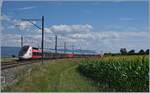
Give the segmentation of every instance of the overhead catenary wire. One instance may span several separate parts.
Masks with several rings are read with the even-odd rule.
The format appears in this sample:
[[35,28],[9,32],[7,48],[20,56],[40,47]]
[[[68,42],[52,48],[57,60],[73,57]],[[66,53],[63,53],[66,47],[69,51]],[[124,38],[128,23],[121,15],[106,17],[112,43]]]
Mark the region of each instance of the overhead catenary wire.
[[[43,63],[43,56],[45,55],[43,55],[44,41],[44,17],[43,15],[41,19],[22,19],[22,21],[28,21],[29,22],[42,31],[42,39],[41,43],[42,53],[42,65]],[[32,22],[33,21],[41,21],[43,23],[41,25],[43,26],[41,27]]]

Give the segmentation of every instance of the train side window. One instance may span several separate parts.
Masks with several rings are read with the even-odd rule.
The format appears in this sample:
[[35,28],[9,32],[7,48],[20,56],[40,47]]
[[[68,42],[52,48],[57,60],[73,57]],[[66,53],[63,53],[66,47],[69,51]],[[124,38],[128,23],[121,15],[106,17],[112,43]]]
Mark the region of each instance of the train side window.
[[33,52],[33,55],[36,56],[38,54],[35,52]]
[[38,56],[41,56],[41,53],[38,52]]

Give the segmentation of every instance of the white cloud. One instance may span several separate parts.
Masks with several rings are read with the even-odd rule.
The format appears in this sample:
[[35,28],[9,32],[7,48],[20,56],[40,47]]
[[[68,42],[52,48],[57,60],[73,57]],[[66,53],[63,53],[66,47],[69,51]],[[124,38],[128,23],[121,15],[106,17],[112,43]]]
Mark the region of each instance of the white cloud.
[[[16,23],[12,26],[16,26],[21,30],[26,30],[34,26],[29,22],[27,21],[20,21],[14,20],[14,23]],[[37,22],[33,21],[34,24]]]
[[20,42],[19,44],[20,41],[19,38],[20,40],[20,36],[16,34],[2,34],[1,37],[1,44],[4,46],[20,46]]
[[15,27],[16,26],[12,25],[7,28],[9,29],[14,29]]
[[119,53],[119,49],[123,47],[125,47],[129,49],[138,49],[143,48],[143,49],[148,47],[148,32],[139,32],[135,31],[129,32],[124,32],[110,31],[106,31],[104,32],[91,32],[84,34],[73,34],[68,36],[68,41],[73,41],[75,45],[81,45],[83,49],[88,49],[93,50],[100,51],[102,50],[106,52],[111,51],[115,52],[118,51]]
[[66,25],[60,24],[62,25],[54,25],[48,28],[46,28],[46,31],[51,33],[58,34],[68,34],[81,33],[86,33],[92,30],[94,28],[92,26],[88,24],[82,25]]
[[0,21],[10,21],[10,18],[9,17],[5,15],[1,15],[0,17]]
[[[3,46],[19,46],[20,48],[21,42],[21,35],[17,34],[3,34],[1,38],[1,41],[3,42],[1,42]],[[37,46],[35,47],[39,46],[39,43],[41,39],[40,40],[41,36],[42,35],[33,35],[35,36],[31,35],[27,35],[23,36],[23,40],[25,46],[26,45]]]
[[4,31],[4,27],[0,25],[0,33]]
[[[144,31],[136,31],[136,29],[129,31],[93,31],[93,29],[92,25],[87,24],[85,25],[54,25],[48,28],[45,28],[45,47],[54,48],[55,40],[55,34],[59,35],[58,36],[58,48],[63,48],[63,43],[66,42],[67,42],[67,48],[70,49],[71,49],[71,45],[73,45],[75,46],[75,50],[76,49],[82,48],[80,49],[94,50],[97,52],[99,52],[103,50],[105,52],[113,51],[114,52],[119,52],[119,49],[123,47],[127,48],[128,50],[133,49],[134,49],[138,50],[143,48],[144,49],[148,48],[148,32]],[[41,45],[41,33],[37,33],[36,34],[36,31],[34,35],[26,35],[25,38],[25,44],[28,44],[36,47]],[[20,39],[20,37],[15,38],[11,38],[12,37],[11,35],[7,36],[3,36],[4,38],[8,40],[12,40],[11,42],[7,43],[8,45],[15,44],[15,40],[19,40]],[[19,23],[24,25],[26,25],[22,27],[25,29],[27,24],[29,25],[31,23]],[[128,30],[132,29],[132,27],[128,27]],[[40,31],[42,30],[38,31],[37,32],[42,32]],[[15,37],[15,35],[13,35],[13,37]],[[20,45],[19,43],[18,45]]]
[[[5,30],[6,28],[10,29],[14,29],[18,27],[20,30],[29,30],[32,26],[33,28],[33,24],[31,24],[31,23],[27,21],[23,21],[15,19],[11,19],[13,18],[6,16],[8,15],[2,15],[4,16],[0,16],[0,21],[3,21],[1,22],[6,21],[8,22],[4,24],[2,24],[2,26]],[[36,21],[31,21],[35,24],[36,24]]]
[[18,8],[18,10],[27,10],[35,8],[35,6],[30,6],[32,7],[26,7]]

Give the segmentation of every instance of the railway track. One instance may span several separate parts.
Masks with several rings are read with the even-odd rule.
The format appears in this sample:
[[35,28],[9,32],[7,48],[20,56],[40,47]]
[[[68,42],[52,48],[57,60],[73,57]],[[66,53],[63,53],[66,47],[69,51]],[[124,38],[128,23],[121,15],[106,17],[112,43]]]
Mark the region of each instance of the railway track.
[[[41,59],[37,59],[33,60],[25,60],[19,61],[21,60],[16,60],[5,62],[1,62],[1,70],[2,70],[15,67],[19,66],[24,65],[35,63],[40,63],[41,61]],[[54,58],[52,59],[44,59],[44,61],[49,60],[57,60]]]
[[[16,60],[5,62],[1,62],[1,70],[2,70],[15,67],[19,66],[24,65],[35,63],[41,62],[41,59],[36,59],[34,60],[25,60],[19,61],[21,60]],[[46,60],[52,60],[61,59],[65,59],[63,58],[52,58],[50,59],[43,59]]]
[[22,61],[16,60],[14,61],[10,62],[12,61],[6,62],[2,62],[1,65],[1,70],[2,70],[15,67],[19,66],[24,65],[35,63],[38,63],[39,61],[40,60],[36,60],[32,61],[34,60],[26,61]]

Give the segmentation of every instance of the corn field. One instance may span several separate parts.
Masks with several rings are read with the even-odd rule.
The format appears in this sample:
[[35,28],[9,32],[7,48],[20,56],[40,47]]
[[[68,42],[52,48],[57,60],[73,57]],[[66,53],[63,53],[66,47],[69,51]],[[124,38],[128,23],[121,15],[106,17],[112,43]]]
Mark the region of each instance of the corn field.
[[101,85],[105,85],[103,86],[106,91],[130,91],[134,92],[139,91],[149,91],[149,57],[146,55],[140,55],[136,56],[132,55],[133,56],[124,56],[106,57],[94,59],[89,60],[85,60],[80,63],[78,69],[79,71],[82,75],[87,77],[90,78],[95,81],[98,86]]

